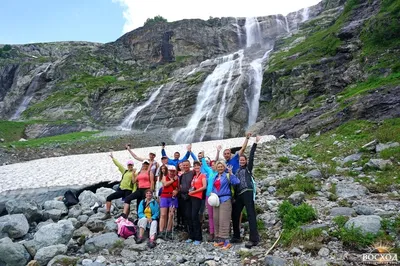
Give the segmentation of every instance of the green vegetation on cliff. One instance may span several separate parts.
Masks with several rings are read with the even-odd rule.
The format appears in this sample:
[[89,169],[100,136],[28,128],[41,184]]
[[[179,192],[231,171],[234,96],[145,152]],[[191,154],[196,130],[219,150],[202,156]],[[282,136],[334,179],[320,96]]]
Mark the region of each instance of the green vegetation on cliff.
[[24,131],[27,123],[23,122],[5,121],[0,120],[0,138],[4,139],[5,142],[14,141],[18,140],[23,137]]
[[151,25],[162,22],[163,24],[163,22],[167,22],[167,19],[166,19],[160,15],[158,15],[153,18],[149,18],[145,21],[144,26],[149,25]]

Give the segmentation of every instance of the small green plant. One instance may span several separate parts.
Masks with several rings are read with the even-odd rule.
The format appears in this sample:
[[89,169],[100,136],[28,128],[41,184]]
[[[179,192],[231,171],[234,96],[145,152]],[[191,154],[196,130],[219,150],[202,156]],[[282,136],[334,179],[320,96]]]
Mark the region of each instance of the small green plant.
[[294,192],[297,191],[302,191],[308,195],[314,195],[316,191],[315,185],[314,181],[310,178],[299,175],[298,175],[294,178],[285,178],[278,181],[277,186],[277,193],[283,195],[288,196]]
[[289,164],[289,158],[285,156],[282,156],[278,158],[279,162],[287,164],[288,162]]
[[339,201],[338,204],[340,207],[351,207],[351,204],[345,199],[343,199]]
[[278,208],[278,217],[282,220],[283,228],[286,229],[294,229],[301,225],[305,224],[314,220],[318,217],[313,207],[304,202],[300,206],[296,206],[292,205],[289,201],[285,200]]
[[149,18],[145,21],[144,26],[149,25],[153,25],[157,23],[164,22],[168,22],[166,21],[168,20],[163,17],[159,15],[158,15],[153,18]]

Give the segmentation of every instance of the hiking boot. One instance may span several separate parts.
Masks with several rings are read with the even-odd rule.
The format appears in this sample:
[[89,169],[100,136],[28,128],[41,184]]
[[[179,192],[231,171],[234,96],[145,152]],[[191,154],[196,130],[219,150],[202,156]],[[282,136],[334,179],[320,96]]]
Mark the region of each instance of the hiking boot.
[[159,239],[166,240],[166,232],[158,232],[157,237]]
[[241,243],[242,241],[240,238],[232,237],[230,241],[230,243]]
[[144,240],[143,237],[138,237],[135,242],[137,243],[135,244],[139,244],[143,243]]
[[231,248],[232,246],[232,244],[228,241],[230,240],[226,240],[223,245],[222,250],[227,250]]
[[248,241],[250,242],[245,243],[245,247],[249,249],[251,249],[253,247],[258,245],[258,242]]
[[150,248],[154,248],[156,245],[157,244],[153,241],[149,241],[147,244],[148,247]]
[[106,212],[104,216],[101,218],[99,219],[102,220],[106,220],[111,218],[111,216],[110,212]]

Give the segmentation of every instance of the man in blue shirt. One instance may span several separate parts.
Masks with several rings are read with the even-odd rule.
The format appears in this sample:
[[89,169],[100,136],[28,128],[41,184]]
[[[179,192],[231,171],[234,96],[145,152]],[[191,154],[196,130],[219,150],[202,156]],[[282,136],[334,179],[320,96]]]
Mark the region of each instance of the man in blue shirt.
[[252,134],[253,133],[247,133],[246,136],[246,138],[240,150],[239,150],[233,157],[230,149],[225,149],[223,153],[223,156],[225,160],[225,162],[227,166],[232,168],[232,171],[235,175],[239,167],[239,157],[244,153],[246,148],[248,144],[248,141]]
[[179,152],[175,152],[174,155],[174,159],[170,159],[166,154],[165,149],[165,144],[163,141],[162,149],[161,151],[163,158],[164,156],[168,158],[168,165],[174,165],[176,168],[178,165],[178,164],[189,159],[191,152],[191,144],[187,146],[187,152],[183,158],[179,160],[180,154]]

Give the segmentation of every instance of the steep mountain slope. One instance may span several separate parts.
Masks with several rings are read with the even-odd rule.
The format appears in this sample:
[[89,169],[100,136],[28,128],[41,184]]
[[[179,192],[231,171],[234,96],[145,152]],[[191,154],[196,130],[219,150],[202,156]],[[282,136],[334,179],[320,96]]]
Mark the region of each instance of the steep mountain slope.
[[[43,125],[39,127],[27,126],[28,137],[43,136],[81,130],[88,127],[97,129],[114,128],[154,132],[164,132],[178,142],[182,142],[240,136],[250,125],[256,131],[278,135],[297,136],[303,133],[332,128],[352,118],[367,118],[372,111],[375,119],[398,116],[398,81],[399,29],[399,1],[325,0],[315,6],[288,14],[253,18],[218,18],[207,20],[186,20],[145,26],[126,34],[114,42],[105,44],[78,42],[29,44],[2,48],[0,56],[0,118],[5,119],[34,121]],[[379,89],[372,94],[364,94],[371,89]]]

